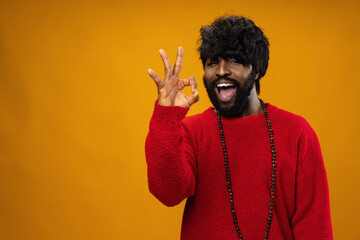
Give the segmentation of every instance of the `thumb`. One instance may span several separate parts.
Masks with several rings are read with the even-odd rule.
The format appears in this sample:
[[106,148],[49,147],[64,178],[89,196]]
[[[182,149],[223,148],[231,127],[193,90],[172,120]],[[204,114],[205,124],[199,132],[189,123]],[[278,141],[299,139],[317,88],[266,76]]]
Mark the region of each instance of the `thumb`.
[[189,106],[189,107],[195,103],[199,101],[199,92],[197,91],[195,91],[192,95],[188,96],[187,97],[188,102]]

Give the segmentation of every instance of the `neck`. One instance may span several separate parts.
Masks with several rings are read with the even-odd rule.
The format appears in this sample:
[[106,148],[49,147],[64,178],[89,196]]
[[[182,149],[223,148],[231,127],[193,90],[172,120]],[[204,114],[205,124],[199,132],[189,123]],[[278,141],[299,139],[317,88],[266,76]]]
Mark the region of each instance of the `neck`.
[[250,95],[248,99],[248,102],[244,110],[241,115],[241,117],[243,117],[255,115],[263,113],[263,109],[261,107],[260,101],[259,101],[256,90],[255,86],[254,86],[251,91]]

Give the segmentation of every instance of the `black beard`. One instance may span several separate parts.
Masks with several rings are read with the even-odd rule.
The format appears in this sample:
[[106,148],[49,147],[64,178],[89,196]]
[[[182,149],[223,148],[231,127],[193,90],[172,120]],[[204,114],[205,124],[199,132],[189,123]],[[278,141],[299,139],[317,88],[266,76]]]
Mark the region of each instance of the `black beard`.
[[[203,77],[204,84],[211,102],[212,102],[213,106],[217,109],[222,116],[229,117],[237,117],[241,116],[244,110],[248,107],[249,101],[248,99],[255,82],[255,71],[252,70],[248,76],[247,80],[245,82],[243,87],[240,86],[239,82],[233,79],[229,78],[225,76],[224,77],[220,77],[214,81],[209,85],[205,79],[205,77]],[[235,84],[236,91],[235,100],[233,104],[229,106],[222,106],[215,91],[217,82],[222,79],[228,80]]]

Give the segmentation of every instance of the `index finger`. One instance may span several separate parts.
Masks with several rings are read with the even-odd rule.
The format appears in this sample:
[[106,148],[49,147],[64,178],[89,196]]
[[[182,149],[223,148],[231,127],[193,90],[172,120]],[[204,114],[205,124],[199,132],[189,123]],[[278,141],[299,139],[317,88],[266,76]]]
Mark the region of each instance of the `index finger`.
[[183,61],[183,57],[184,51],[182,47],[179,47],[178,50],[177,55],[176,62],[174,66],[174,70],[173,74],[176,76],[179,76],[180,74],[181,69],[182,67]]

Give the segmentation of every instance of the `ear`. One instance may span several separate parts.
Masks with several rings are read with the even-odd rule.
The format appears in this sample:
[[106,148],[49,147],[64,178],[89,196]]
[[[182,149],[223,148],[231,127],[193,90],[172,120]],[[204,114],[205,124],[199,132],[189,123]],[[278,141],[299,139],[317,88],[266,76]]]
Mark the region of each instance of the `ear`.
[[255,80],[257,80],[259,76],[260,72],[258,68],[257,68],[255,72]]

